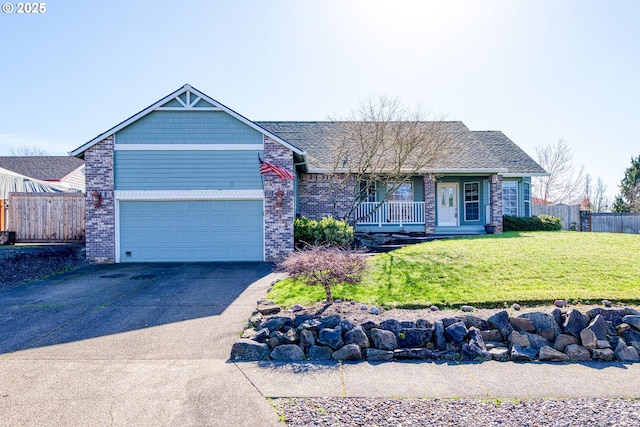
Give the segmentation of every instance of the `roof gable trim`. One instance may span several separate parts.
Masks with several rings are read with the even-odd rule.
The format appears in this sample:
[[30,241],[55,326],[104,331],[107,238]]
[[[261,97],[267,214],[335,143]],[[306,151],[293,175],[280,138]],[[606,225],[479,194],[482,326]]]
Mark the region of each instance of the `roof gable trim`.
[[[303,150],[285,141],[276,135],[257,125],[245,117],[227,107],[187,84],[181,88],[166,96],[160,100],[105,132],[72,151],[69,154],[73,156],[79,156],[93,146],[108,137],[113,135],[119,131],[152,112],[157,110],[162,111],[221,111],[226,113],[262,134],[267,136],[277,142],[296,153],[302,155],[306,154]],[[204,99],[203,106],[199,107],[197,105]],[[163,107],[167,103],[171,103],[172,107]],[[175,106],[175,100],[181,106]]]

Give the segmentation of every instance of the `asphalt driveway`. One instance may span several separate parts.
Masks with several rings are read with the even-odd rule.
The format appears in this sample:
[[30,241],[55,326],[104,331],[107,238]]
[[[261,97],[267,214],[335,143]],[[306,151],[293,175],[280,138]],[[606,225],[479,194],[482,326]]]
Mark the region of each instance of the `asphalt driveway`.
[[275,412],[235,365],[227,362],[230,349],[253,309],[272,281],[270,263],[171,263],[167,264],[128,264],[91,266],[5,291],[0,293],[0,413],[4,425],[257,425],[280,425]]

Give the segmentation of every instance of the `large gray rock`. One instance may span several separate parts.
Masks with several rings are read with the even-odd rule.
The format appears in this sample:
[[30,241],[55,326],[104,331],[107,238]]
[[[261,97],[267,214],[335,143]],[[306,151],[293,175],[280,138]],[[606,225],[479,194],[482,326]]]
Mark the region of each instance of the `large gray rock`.
[[535,328],[532,321],[526,318],[516,317],[518,318],[513,318],[509,319],[510,323],[515,330],[519,332],[526,332],[533,333],[535,332]]
[[[268,338],[270,333],[268,329],[265,328],[257,332],[253,329],[253,334],[249,338],[257,342],[264,343],[265,343]],[[243,338],[247,338],[243,332]],[[249,331],[249,329],[246,330]]]
[[435,348],[439,350],[446,350],[446,341],[443,322],[438,320],[433,323],[434,330],[433,339]]
[[580,338],[583,347],[591,351],[592,350],[596,349],[597,345],[597,338],[595,334],[592,330],[588,329],[583,329],[580,334]]
[[575,337],[571,335],[565,334],[561,334],[556,337],[553,346],[557,351],[564,352],[567,346],[573,344],[578,344],[578,339]]
[[471,327],[469,331],[469,344],[472,344],[476,346],[482,350],[485,351],[487,350],[483,336],[481,331],[475,327]]
[[344,345],[342,338],[342,331],[340,327],[334,328],[325,328],[320,330],[317,342],[324,345],[328,346],[335,350],[336,350]]
[[419,319],[415,322],[415,326],[416,328],[425,329],[432,329],[432,325],[430,321],[426,319]]
[[394,355],[394,351],[382,350],[373,348],[369,348],[365,350],[365,358],[369,361],[389,361],[393,359]]
[[612,322],[614,326],[618,325],[622,323],[622,319],[625,315],[630,314],[624,309],[608,309],[597,307],[587,311],[587,315],[591,318],[595,318],[599,314],[603,316],[604,320]]
[[309,360],[330,360],[332,355],[333,351],[330,347],[324,346],[320,346],[314,345],[308,350],[307,355]]
[[322,324],[324,328],[329,328],[327,329],[335,328],[338,326],[341,320],[340,316],[338,314],[334,314],[332,315],[326,316],[321,318],[320,321]]
[[476,316],[470,315],[462,315],[457,317],[464,322],[468,329],[474,327],[480,330],[488,330],[491,328],[488,321]]
[[392,331],[395,335],[396,334],[402,329],[401,323],[394,319],[387,319],[389,320],[385,320],[380,323],[380,328],[388,331]]
[[635,347],[631,346],[627,346],[624,342],[620,341],[616,347],[614,353],[617,358],[622,361],[634,361],[632,362],[640,361],[640,357],[638,352]]
[[614,360],[615,356],[614,351],[609,348],[605,349],[597,349],[593,350],[592,354],[592,358],[593,360],[602,361],[610,361]]
[[452,342],[460,344],[465,339],[468,334],[468,330],[465,325],[463,321],[458,321],[445,328],[445,334]]
[[259,300],[257,303],[257,310],[263,315],[268,315],[275,314],[281,311],[281,308],[272,301],[268,300]]
[[286,344],[275,347],[271,353],[270,352],[270,357],[275,360],[288,361],[304,360],[305,358],[303,349],[299,346],[294,344]]
[[589,324],[590,318],[586,315],[577,310],[573,309],[568,312],[563,327],[564,332],[577,338],[581,337],[580,336],[580,332]]
[[299,314],[294,317],[292,323],[293,327],[296,328],[300,327],[305,321],[313,320],[313,316],[308,314]]
[[510,354],[510,350],[506,347],[505,347],[500,346],[489,349],[488,351],[492,357],[493,360],[500,361],[505,361],[509,360]]
[[503,310],[492,315],[487,320],[490,326],[499,330],[502,336],[502,340],[507,340],[513,329],[512,325],[509,322],[509,316],[507,311]]
[[562,330],[562,325],[564,325],[565,320],[566,316],[560,308],[556,308],[552,310],[551,314],[555,319],[558,325],[560,325]]
[[305,329],[312,330],[316,332],[317,332],[324,327],[322,323],[319,319],[312,318],[312,319],[305,320],[304,322],[300,324],[299,329]]
[[593,331],[596,336],[598,340],[607,340],[607,326],[604,317],[598,313],[591,321],[587,327],[587,329]]
[[541,361],[560,362],[564,362],[569,361],[569,356],[549,346],[544,346],[540,348],[538,359]]
[[364,330],[361,326],[355,326],[344,335],[344,340],[345,344],[355,344],[364,349],[369,347],[370,343],[368,338]]
[[386,330],[382,329],[375,328],[370,330],[371,339],[375,348],[383,350],[393,350],[398,347],[397,340],[395,334],[391,331]]
[[461,356],[463,360],[477,360],[488,361],[492,359],[492,354],[485,349],[483,349],[471,342],[469,343],[462,344],[461,349]]
[[308,352],[311,347],[315,345],[317,340],[315,332],[311,330],[304,329],[299,332],[300,340],[300,345],[304,350]]
[[356,344],[348,344],[343,347],[337,350],[332,353],[332,358],[336,360],[362,360],[362,354],[360,346]]
[[524,347],[514,344],[511,349],[511,361],[524,361],[528,362],[534,360],[538,354],[537,350],[530,347]]
[[556,321],[555,317],[551,314],[538,312],[534,312],[530,313],[525,313],[519,316],[521,318],[525,318],[531,320],[536,331],[539,331],[551,329],[555,332],[554,333],[553,339],[562,332],[560,327]]
[[564,353],[573,361],[587,361],[591,360],[591,355],[589,351],[585,348],[577,344],[571,344],[566,347]]
[[529,338],[526,333],[522,333],[514,330],[510,336],[508,341],[515,345],[522,347],[530,347],[531,345]]
[[268,319],[256,328],[258,331],[262,329],[267,329],[271,332],[280,331],[286,326],[291,326],[292,322],[290,318],[281,316],[277,316]]
[[632,346],[635,347],[638,352],[640,352],[640,332],[635,330],[636,329],[629,329],[625,331],[620,333],[620,334],[627,344]]
[[236,361],[244,360],[247,361],[264,360],[268,359],[271,351],[267,344],[261,343],[248,339],[241,339],[234,343],[231,350],[230,359]]
[[398,359],[425,359],[433,357],[433,351],[429,349],[425,348],[399,348],[393,351],[394,357]]
[[552,342],[541,336],[537,334],[525,333],[522,334],[526,335],[530,343],[530,346],[538,350],[544,346],[551,346]]
[[490,341],[498,342],[503,340],[503,339],[502,335],[498,329],[492,329],[485,331],[481,331],[482,337],[485,342]]
[[292,328],[283,333],[282,334],[279,338],[282,344],[294,344],[298,342],[299,342],[299,334],[298,330]]
[[339,324],[343,332],[344,333],[345,333],[353,329],[356,325],[353,324],[350,320],[346,319],[342,319]]
[[622,322],[628,324],[634,328],[640,331],[640,315],[627,315],[622,318]]
[[434,332],[430,329],[406,328],[397,333],[397,343],[399,347],[403,348],[407,348],[424,347],[431,339],[433,333]]

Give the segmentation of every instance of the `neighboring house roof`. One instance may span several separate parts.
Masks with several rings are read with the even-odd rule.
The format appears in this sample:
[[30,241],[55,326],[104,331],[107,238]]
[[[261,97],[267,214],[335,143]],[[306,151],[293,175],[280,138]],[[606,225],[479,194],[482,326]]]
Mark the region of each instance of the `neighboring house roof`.
[[[460,121],[442,122],[422,122],[423,126],[431,127],[445,137],[448,147],[447,154],[439,159],[424,172],[449,173],[457,173],[490,172],[519,175],[543,175],[547,173],[537,163],[500,131],[471,131]],[[352,122],[265,122],[257,121],[258,125],[305,150],[309,172],[327,172],[334,171],[341,160],[336,158],[336,148],[347,141]]]
[[0,156],[0,168],[8,170],[24,176],[44,181],[59,181],[61,180],[84,165],[84,160],[70,156]]
[[25,176],[3,168],[0,168],[0,199],[8,199],[9,193],[14,192],[64,192],[69,190],[63,186]]
[[[97,136],[76,149],[70,152],[71,156],[82,157],[85,151],[101,141],[126,127],[157,109],[174,110],[215,111],[223,111],[250,127],[278,142],[290,149],[299,156],[304,156],[303,150],[260,127],[245,117],[189,85],[185,84],[184,86],[127,119],[103,133]],[[201,101],[206,106],[202,107],[198,105]]]

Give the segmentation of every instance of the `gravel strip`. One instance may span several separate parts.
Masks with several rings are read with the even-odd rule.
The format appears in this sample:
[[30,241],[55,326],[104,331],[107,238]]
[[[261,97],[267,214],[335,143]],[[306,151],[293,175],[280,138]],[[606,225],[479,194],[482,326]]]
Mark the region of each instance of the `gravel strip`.
[[429,426],[520,426],[524,427],[547,426],[640,426],[640,399],[592,399],[536,400],[497,399],[487,400],[455,399],[396,399],[374,398],[277,398],[270,401],[287,426],[365,426],[369,427],[386,426],[402,427]]

